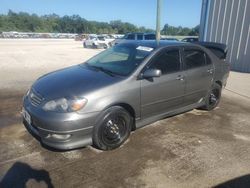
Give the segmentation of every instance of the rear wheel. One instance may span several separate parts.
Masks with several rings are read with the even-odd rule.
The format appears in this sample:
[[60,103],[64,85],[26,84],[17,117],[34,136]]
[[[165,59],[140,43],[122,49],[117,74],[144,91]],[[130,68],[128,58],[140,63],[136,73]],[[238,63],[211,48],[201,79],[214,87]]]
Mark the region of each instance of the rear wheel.
[[216,83],[212,86],[212,87],[207,96],[205,100],[205,105],[200,109],[208,110],[208,111],[212,110],[217,107],[220,101],[221,95],[221,89],[222,89],[220,85]]
[[92,48],[97,49],[97,45],[93,43],[92,46]]
[[132,123],[132,118],[128,112],[123,108],[118,106],[114,106],[104,111],[98,120],[96,125],[94,129],[93,138],[94,145],[103,150],[111,150],[117,148],[123,144],[126,141],[130,134]]

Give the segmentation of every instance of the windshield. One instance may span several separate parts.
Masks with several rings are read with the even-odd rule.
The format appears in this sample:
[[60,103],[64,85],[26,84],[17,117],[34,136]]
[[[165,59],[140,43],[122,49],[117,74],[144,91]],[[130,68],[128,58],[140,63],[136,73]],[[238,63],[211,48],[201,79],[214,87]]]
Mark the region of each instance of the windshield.
[[100,70],[105,70],[118,75],[126,76],[133,72],[138,66],[153,50],[153,48],[141,46],[132,46],[134,45],[126,46],[119,45],[108,49],[90,59],[86,63],[87,66],[91,66],[99,69]]
[[98,35],[98,39],[104,41],[105,41],[105,37],[99,36]]

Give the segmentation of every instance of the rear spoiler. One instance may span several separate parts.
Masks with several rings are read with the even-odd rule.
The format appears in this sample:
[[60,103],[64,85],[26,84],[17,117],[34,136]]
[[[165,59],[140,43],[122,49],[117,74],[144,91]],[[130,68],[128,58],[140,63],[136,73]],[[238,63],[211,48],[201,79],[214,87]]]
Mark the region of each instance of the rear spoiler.
[[194,43],[202,46],[210,50],[220,59],[225,60],[226,58],[228,49],[226,45],[221,43],[209,42],[194,42]]

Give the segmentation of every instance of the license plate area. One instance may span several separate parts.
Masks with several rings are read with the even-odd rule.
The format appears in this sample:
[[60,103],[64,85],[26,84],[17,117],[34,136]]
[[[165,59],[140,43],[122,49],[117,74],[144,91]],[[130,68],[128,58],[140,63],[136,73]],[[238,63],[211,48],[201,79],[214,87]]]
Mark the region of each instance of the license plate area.
[[31,117],[29,113],[28,113],[23,107],[22,112],[23,117],[28,124],[31,125]]

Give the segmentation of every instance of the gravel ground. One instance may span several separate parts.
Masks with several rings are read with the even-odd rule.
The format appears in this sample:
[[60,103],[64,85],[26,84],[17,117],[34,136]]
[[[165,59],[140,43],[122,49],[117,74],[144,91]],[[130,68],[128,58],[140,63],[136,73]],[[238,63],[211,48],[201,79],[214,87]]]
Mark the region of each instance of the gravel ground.
[[[224,90],[221,103],[214,111],[208,112],[195,110],[176,116],[159,121],[134,132],[124,146],[113,151],[103,152],[90,147],[64,152],[49,150],[41,146],[25,129],[21,122],[20,112],[22,97],[26,90],[35,79],[44,73],[67,66],[77,64],[102,50],[83,49],[80,42],[69,40],[0,40],[0,153],[0,187],[103,187],[196,187],[250,187],[250,102],[248,90],[238,85],[248,86],[250,80],[249,74],[232,73],[228,84],[229,90]],[[234,77],[240,80],[241,85],[236,83]]]
[[82,47],[82,42],[77,42],[73,40],[65,39],[48,39],[50,40],[42,39],[20,39],[16,40],[6,39],[0,39],[0,81],[0,89],[22,89],[26,88],[35,80],[40,76],[46,73],[69,66],[81,63],[103,50],[86,49]]

